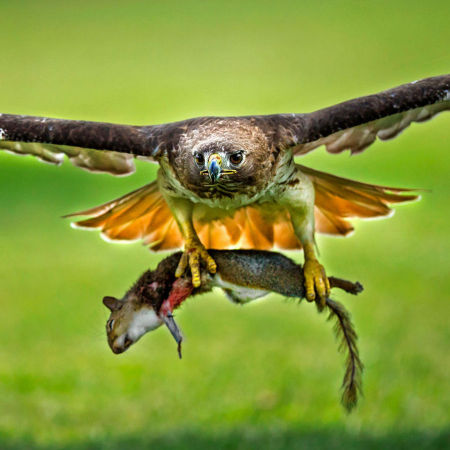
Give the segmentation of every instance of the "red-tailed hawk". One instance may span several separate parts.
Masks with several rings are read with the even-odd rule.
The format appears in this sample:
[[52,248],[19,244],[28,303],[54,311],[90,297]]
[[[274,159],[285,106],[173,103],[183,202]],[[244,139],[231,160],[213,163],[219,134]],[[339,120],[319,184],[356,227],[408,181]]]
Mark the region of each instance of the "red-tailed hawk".
[[322,145],[332,154],[348,150],[352,153],[363,152],[377,137],[383,140],[394,137],[411,123],[427,120],[442,111],[450,109],[450,74],[407,84],[378,94],[360,98],[307,114],[283,114],[237,117],[202,117],[162,125],[134,126],[0,114],[0,148],[20,154],[30,154],[48,162],[60,164],[65,154],[74,165],[89,170],[122,175],[134,172],[134,156],[160,164],[157,180],[135,191],[101,206],[78,213],[90,217],[75,224],[79,227],[100,229],[104,235],[113,240],[143,240],[152,250],[185,249],[176,273],[179,277],[190,266],[195,287],[200,284],[199,269],[201,259],[212,273],[217,267],[206,249],[246,248],[251,249],[303,249],[305,257],[304,272],[308,300],[325,298],[329,292],[329,282],[315,255],[314,232],[347,235],[353,228],[349,219],[385,216],[391,211],[388,205],[418,198],[410,190],[373,185],[342,178],[296,164],[293,157],[305,154]]

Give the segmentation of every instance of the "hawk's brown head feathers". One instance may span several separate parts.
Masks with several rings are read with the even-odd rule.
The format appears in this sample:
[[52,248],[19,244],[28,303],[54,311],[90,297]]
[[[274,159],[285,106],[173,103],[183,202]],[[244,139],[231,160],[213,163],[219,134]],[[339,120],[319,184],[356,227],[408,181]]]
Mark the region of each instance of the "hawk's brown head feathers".
[[[251,196],[264,189],[273,176],[277,155],[264,133],[256,126],[252,124],[247,120],[229,119],[224,119],[205,123],[197,128],[189,131],[181,138],[178,146],[169,156],[169,162],[175,176],[182,185],[200,197],[214,197],[231,196],[237,192]],[[220,176],[216,179],[212,179],[210,171],[211,165],[220,166]]]

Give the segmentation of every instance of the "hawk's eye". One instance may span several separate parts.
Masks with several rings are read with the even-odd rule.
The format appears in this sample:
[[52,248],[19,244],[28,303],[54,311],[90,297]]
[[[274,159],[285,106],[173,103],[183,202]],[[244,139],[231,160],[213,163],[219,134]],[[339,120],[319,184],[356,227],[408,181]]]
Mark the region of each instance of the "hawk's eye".
[[196,153],[194,156],[195,161],[198,167],[200,167],[200,168],[204,166],[205,160],[203,154],[199,153]]
[[238,165],[242,163],[243,159],[243,152],[241,151],[237,152],[236,152],[230,155],[229,159],[232,165]]

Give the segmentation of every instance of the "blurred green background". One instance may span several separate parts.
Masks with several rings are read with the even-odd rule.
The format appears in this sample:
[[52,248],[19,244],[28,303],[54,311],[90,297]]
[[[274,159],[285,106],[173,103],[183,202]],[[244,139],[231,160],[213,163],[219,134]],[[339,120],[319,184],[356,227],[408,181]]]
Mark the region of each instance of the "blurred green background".
[[[0,448],[110,448],[320,449],[448,448],[450,405],[449,370],[449,264],[448,260],[449,118],[446,113],[425,124],[413,126],[394,141],[376,143],[360,157],[326,155],[323,149],[302,159],[302,164],[365,181],[389,185],[428,188],[421,202],[401,207],[393,219],[358,224],[356,234],[349,239],[318,238],[322,260],[329,274],[361,281],[367,290],[358,298],[335,294],[351,310],[360,338],[361,355],[366,367],[364,382],[365,395],[356,411],[348,417],[340,406],[338,393],[343,373],[343,360],[333,339],[330,324],[308,304],[299,305],[274,296],[243,308],[234,307],[219,293],[190,300],[177,317],[187,338],[182,362],[177,359],[173,340],[163,328],[149,335],[122,356],[111,354],[103,332],[107,311],[100,302],[104,294],[121,296],[138,276],[164,256],[152,254],[139,244],[113,246],[101,240],[97,234],[74,230],[59,216],[112,199],[153,179],[157,167],[139,162],[137,175],[125,178],[89,174],[65,164],[58,169],[27,157],[0,154],[0,290],[2,323],[0,334]],[[0,2],[1,61],[0,82],[1,112],[150,125],[200,115],[234,115],[308,111],[450,70],[450,7],[448,1],[302,2],[246,1]]]

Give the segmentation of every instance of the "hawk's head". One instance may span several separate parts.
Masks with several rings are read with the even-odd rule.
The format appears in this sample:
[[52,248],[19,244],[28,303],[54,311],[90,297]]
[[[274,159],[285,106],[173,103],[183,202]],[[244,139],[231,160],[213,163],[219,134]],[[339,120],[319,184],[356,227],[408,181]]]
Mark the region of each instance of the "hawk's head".
[[195,164],[193,171],[201,184],[206,184],[210,186],[221,184],[228,185],[230,182],[235,184],[245,178],[251,177],[251,174],[249,161],[245,162],[248,155],[245,149],[240,147],[236,148],[230,143],[218,142],[209,143],[196,149],[192,152],[192,158]]
[[180,180],[186,187],[200,195],[232,195],[236,193],[254,193],[265,187],[272,177],[275,158],[271,153],[265,135],[257,129],[234,124],[222,124],[214,129],[202,130],[193,136],[187,136],[182,141],[183,150],[180,154],[180,160],[174,164]]

